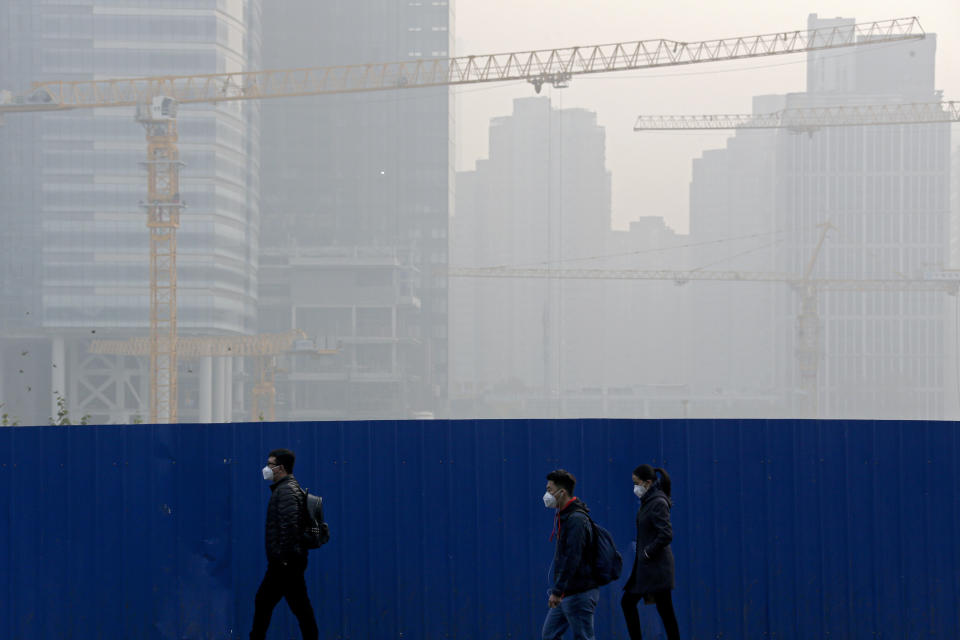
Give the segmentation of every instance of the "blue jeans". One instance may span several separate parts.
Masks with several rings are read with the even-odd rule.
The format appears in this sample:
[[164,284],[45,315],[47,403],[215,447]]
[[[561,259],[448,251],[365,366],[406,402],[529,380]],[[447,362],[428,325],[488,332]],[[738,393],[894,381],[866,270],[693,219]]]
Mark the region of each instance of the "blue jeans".
[[543,624],[542,635],[542,640],[560,640],[568,629],[572,629],[574,640],[595,640],[594,629],[594,613],[598,602],[599,590],[595,588],[578,594],[564,597],[558,606],[549,610]]

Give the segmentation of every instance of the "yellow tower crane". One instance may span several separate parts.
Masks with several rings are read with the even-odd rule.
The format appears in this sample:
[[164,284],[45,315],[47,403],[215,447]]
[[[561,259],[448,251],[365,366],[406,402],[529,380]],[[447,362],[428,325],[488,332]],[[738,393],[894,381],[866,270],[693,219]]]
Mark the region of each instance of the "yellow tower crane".
[[177,279],[176,260],[176,234],[183,205],[180,198],[179,179],[180,162],[177,144],[176,116],[177,102],[165,97],[154,97],[150,102],[137,105],[137,120],[146,128],[147,144],[147,160],[145,164],[148,176],[147,200],[145,204],[150,241],[150,386],[150,402],[151,422],[156,423],[161,416],[175,423],[177,412],[177,354],[178,348],[176,290]]
[[[335,355],[338,351],[334,349],[318,349],[302,330],[296,329],[284,333],[247,336],[182,337],[177,340],[178,355],[184,359],[208,357],[255,357],[257,361],[257,380],[252,390],[251,421],[261,418],[261,410],[266,412],[262,415],[268,420],[273,421],[275,417],[275,395],[274,376],[276,369],[276,356],[289,353],[323,356]],[[88,348],[91,354],[108,355],[144,356],[153,353],[152,337],[121,340],[93,340]]]
[[419,88],[521,80],[531,83],[539,94],[544,83],[563,88],[574,75],[601,73],[734,60],[895,42],[924,38],[924,32],[915,16],[883,21],[691,42],[659,39],[487,55],[340,66],[195,75],[36,83],[27,93],[0,92],[0,122],[7,113],[136,106],[139,121],[148,129],[148,226],[151,232],[150,287],[151,422],[175,422],[177,417],[176,372],[178,349],[176,314],[176,235],[181,207],[178,190],[180,164],[177,157],[176,105]]

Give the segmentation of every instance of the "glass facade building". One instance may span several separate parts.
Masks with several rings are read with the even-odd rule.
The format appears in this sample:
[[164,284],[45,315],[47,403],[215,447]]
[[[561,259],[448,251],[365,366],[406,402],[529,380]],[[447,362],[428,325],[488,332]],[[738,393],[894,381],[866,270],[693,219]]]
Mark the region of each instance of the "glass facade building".
[[[923,278],[925,273],[949,266],[950,254],[950,126],[946,124],[828,127],[806,134],[786,130],[737,132],[724,150],[708,152],[695,166],[691,195],[691,240],[700,242],[718,234],[761,233],[769,245],[735,268],[802,275],[812,263],[811,277],[824,279]],[[746,285],[727,298],[725,312],[730,317],[714,368],[697,357],[690,365],[700,367],[704,385],[747,379],[748,372],[760,372],[749,386],[772,385],[784,398],[781,411],[764,410],[744,417],[778,417],[942,419],[955,414],[955,350],[951,345],[951,305],[946,293],[911,290],[907,284],[897,291],[838,291],[825,284],[809,297],[805,311],[803,288],[775,287],[761,299],[758,286]],[[756,98],[755,113],[767,113],[784,108],[892,103],[930,102],[942,99],[934,87],[935,33],[923,39],[890,46],[864,46],[844,55],[815,52],[808,55],[807,92]],[[810,29],[852,24],[852,19],[821,20],[811,15]],[[745,319],[747,286],[757,290],[753,300],[767,300]],[[824,225],[831,225],[821,251],[817,251]],[[714,319],[703,306],[697,315]],[[731,376],[745,362],[748,370]]]
[[[42,390],[62,391],[78,411],[92,414],[96,420],[113,421],[146,411],[140,398],[91,399],[76,382],[84,376],[86,341],[92,337],[119,338],[146,334],[149,328],[149,243],[143,202],[146,196],[145,131],[135,120],[133,107],[9,115],[0,130],[0,218],[5,230],[0,237],[0,318],[5,346],[2,354],[5,398],[18,395],[22,374],[13,354],[29,339],[38,353],[53,350],[27,368],[37,372],[38,400],[15,408],[23,419],[48,415],[49,397]],[[74,0],[33,2],[0,0],[0,88],[18,92],[34,82],[198,74],[260,68],[260,1],[254,0]],[[182,105],[178,117],[182,201],[186,203],[178,236],[178,321],[181,335],[245,334],[255,331],[259,218],[259,106],[255,101],[210,105]],[[58,362],[56,341],[63,341],[67,380],[48,382],[50,361]],[[181,407],[191,407],[189,370],[181,379]]]
[[[830,223],[833,227],[815,266],[814,276],[861,279],[887,277],[922,278],[925,271],[942,269],[949,263],[950,185],[950,128],[949,124],[827,128],[808,137],[779,133],[776,152],[776,228],[784,234],[785,247],[778,257],[778,266],[788,273],[802,273],[819,239],[818,224]],[[945,419],[955,354],[946,348],[950,306],[946,293],[903,290],[897,292],[820,292],[817,311],[821,322],[816,349],[818,370],[815,397],[794,397],[794,414],[803,417]],[[934,84],[936,34],[928,34],[925,39],[893,47],[862,47],[855,55],[830,57],[810,54],[807,93],[788,96],[787,106],[900,102],[928,102],[940,99]],[[802,388],[797,366],[780,367],[785,388]],[[792,327],[781,336],[789,348],[781,353],[802,350],[799,328]],[[784,328],[800,314],[799,296],[792,296],[785,304]],[[810,29],[838,22],[810,17]]]

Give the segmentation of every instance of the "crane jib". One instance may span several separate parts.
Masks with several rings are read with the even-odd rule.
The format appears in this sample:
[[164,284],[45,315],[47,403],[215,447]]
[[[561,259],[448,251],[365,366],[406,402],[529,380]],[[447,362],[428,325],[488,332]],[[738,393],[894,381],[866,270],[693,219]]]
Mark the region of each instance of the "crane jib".
[[38,83],[22,96],[0,91],[0,113],[67,109],[136,106],[157,96],[166,96],[180,103],[212,102],[431,87],[506,81],[527,81],[537,86],[547,83],[564,84],[571,76],[725,61],[910,40],[926,37],[917,17],[693,42],[658,39],[521,52],[338,66],[195,75]]

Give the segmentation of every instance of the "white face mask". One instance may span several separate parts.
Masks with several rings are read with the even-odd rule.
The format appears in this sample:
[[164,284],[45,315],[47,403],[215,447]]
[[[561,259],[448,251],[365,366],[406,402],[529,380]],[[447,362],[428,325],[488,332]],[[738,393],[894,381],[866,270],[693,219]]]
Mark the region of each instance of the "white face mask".
[[272,468],[266,465],[262,470],[263,480],[272,482],[274,479],[274,473]]
[[557,504],[557,500],[555,496],[553,496],[548,490],[543,496],[543,500],[545,508],[556,508]]
[[644,485],[634,485],[633,492],[638,499],[642,498],[646,492],[648,488]]

